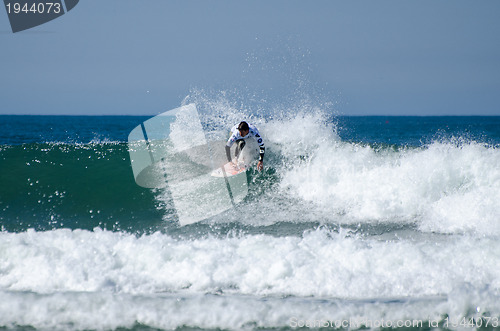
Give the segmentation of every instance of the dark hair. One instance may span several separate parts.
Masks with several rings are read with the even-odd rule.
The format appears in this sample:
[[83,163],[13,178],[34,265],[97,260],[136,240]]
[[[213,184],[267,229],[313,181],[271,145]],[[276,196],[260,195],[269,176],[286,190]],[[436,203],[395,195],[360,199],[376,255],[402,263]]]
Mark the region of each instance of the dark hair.
[[238,125],[238,130],[242,130],[245,131],[249,130],[249,127],[247,123],[243,121]]

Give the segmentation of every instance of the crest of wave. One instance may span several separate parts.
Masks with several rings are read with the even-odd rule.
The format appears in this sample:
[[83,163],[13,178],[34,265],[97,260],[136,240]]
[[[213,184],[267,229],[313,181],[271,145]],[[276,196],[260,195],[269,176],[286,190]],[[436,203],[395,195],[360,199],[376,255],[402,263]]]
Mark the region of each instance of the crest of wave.
[[297,121],[298,131],[308,131],[311,135],[304,135],[295,145],[286,147],[299,154],[306,151],[307,155],[303,162],[297,162],[282,175],[281,187],[295,196],[308,201],[312,201],[334,214],[343,215],[343,221],[357,223],[399,222],[416,223],[421,230],[446,233],[457,233],[474,232],[484,234],[500,234],[500,227],[498,223],[500,191],[500,151],[496,148],[474,142],[460,141],[436,142],[420,148],[405,148],[397,150],[392,148],[377,148],[367,145],[343,142],[321,131],[325,129],[315,126],[314,122],[306,121]]

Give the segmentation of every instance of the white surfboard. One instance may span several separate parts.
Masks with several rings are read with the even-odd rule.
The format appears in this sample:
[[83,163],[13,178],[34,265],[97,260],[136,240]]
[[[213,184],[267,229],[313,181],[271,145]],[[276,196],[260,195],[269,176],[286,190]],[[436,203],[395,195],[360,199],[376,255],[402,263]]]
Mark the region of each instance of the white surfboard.
[[227,162],[224,166],[219,168],[212,171],[211,176],[216,177],[224,177],[224,176],[228,177],[237,175],[245,172],[247,167],[243,164],[239,165],[238,166],[231,162]]

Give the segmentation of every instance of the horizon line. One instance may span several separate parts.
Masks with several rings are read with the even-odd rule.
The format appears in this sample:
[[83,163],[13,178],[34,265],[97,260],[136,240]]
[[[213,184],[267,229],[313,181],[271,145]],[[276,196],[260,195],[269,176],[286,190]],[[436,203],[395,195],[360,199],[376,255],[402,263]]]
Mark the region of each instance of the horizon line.
[[[412,114],[339,114],[334,117],[499,117],[500,114],[435,114],[437,115],[429,114],[422,115]],[[79,117],[104,117],[108,116],[121,117],[141,117],[156,116],[164,112],[160,112],[156,114],[0,114],[0,116],[56,116]]]

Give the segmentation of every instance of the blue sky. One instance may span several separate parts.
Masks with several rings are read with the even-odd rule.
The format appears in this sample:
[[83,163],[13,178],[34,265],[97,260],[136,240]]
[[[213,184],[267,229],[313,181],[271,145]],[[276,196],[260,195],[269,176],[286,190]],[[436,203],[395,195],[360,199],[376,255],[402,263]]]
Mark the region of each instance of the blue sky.
[[359,1],[299,1],[291,0],[259,1],[82,0],[73,10],[57,19],[30,30],[12,34],[5,9],[0,10],[0,114],[82,114],[153,115],[177,107],[193,90],[230,91],[239,95],[242,101],[261,95],[261,107],[272,107],[279,101],[305,95],[319,95],[322,101],[334,104],[335,110],[344,115],[500,115],[500,2],[494,0],[472,1],[451,0],[435,1]]

